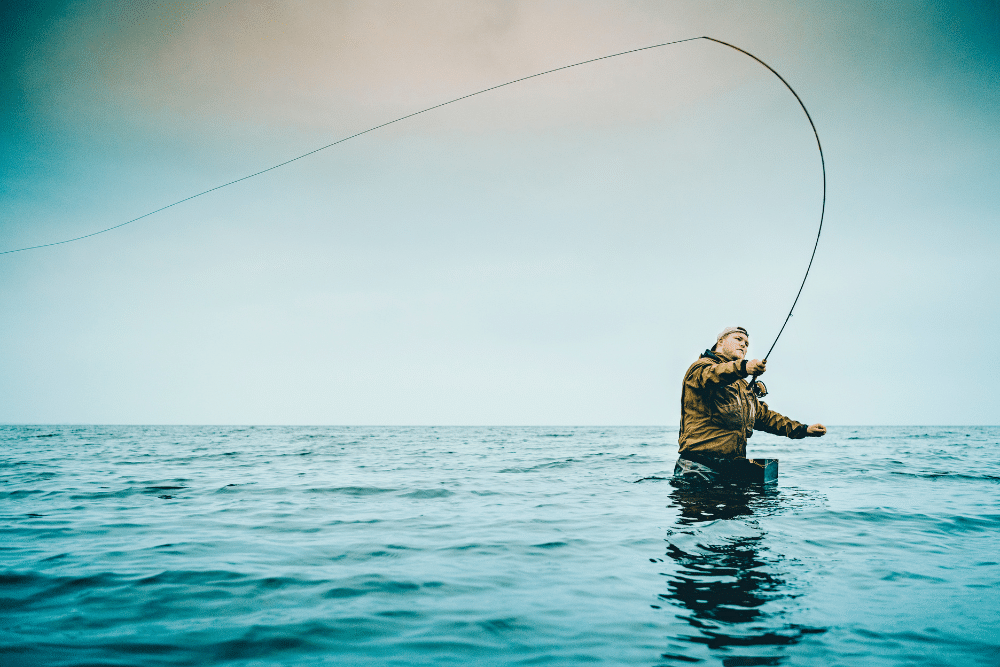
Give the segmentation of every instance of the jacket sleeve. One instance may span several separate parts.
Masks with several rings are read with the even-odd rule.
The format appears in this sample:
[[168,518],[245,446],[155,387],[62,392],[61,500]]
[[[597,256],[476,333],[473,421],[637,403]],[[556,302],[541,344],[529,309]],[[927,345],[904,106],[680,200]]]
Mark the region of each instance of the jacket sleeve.
[[714,386],[726,386],[739,379],[747,377],[748,374],[745,369],[745,362],[738,360],[719,363],[713,363],[706,360],[704,364],[696,365],[690,369],[685,380],[686,384],[696,389],[703,389]]
[[806,437],[806,425],[786,417],[770,409],[767,404],[759,401],[755,420],[754,429],[794,439],[800,439]]

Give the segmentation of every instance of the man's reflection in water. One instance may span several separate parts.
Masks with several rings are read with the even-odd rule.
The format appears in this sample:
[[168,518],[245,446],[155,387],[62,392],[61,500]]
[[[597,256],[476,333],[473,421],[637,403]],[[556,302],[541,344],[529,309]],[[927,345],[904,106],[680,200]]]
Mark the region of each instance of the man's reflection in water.
[[[780,665],[786,648],[801,641],[804,635],[826,631],[788,623],[789,602],[797,597],[794,584],[787,581],[777,570],[782,557],[769,553],[755,518],[777,512],[780,493],[775,487],[735,485],[697,486],[673,480],[671,499],[681,509],[676,528],[669,532],[667,554],[679,567],[668,581],[668,592],[659,595],[660,601],[685,610],[677,616],[696,630],[697,634],[678,634],[662,657],[666,664],[699,662],[708,657],[722,658],[723,666],[750,665]],[[737,520],[730,523],[707,525],[720,520]]]

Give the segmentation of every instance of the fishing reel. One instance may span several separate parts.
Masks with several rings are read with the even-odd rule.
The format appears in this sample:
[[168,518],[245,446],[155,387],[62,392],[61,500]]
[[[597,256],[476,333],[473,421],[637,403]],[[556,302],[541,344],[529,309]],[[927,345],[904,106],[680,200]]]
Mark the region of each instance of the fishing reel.
[[756,398],[760,399],[767,396],[768,392],[764,383],[760,381],[755,377],[750,383],[749,388],[752,391]]

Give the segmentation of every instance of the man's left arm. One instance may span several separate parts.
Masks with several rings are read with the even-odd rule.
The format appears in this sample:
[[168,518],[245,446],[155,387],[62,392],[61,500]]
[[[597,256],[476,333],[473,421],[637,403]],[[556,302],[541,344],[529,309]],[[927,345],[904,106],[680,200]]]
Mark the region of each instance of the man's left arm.
[[766,403],[758,401],[758,408],[755,421],[754,429],[795,439],[799,439],[807,437],[819,437],[826,434],[826,428],[821,424],[814,424],[809,426],[788,418],[770,409]]

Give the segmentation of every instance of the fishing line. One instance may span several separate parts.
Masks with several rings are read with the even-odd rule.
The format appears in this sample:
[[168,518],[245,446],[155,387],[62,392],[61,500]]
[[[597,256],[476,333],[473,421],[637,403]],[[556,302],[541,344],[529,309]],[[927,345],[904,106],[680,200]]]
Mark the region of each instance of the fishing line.
[[[703,39],[731,48],[755,60],[775,75],[792,93],[805,113],[814,133],[821,160],[823,183],[823,194],[819,228],[805,275],[791,308],[775,340],[764,359],[766,361],[789,321],[800,297],[817,251],[825,213],[826,193],[826,180],[825,161],[818,133],[811,117],[801,98],[787,81],[772,67],[749,52],[721,40],[706,36],[701,36],[652,45],[620,52],[559,67],[516,79],[480,90],[397,118],[343,138],[270,167],[200,192],[111,227],[76,237],[54,242],[1,251],[2,255],[56,246],[83,240],[118,229],[178,205],[229,186],[264,174],[350,140],[396,123],[463,100],[524,81],[560,71],[621,56]],[[756,382],[756,376],[751,383]]]

